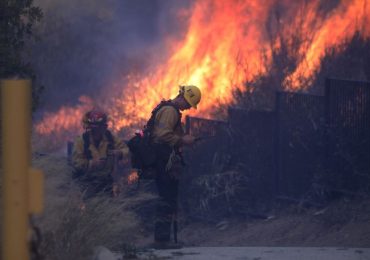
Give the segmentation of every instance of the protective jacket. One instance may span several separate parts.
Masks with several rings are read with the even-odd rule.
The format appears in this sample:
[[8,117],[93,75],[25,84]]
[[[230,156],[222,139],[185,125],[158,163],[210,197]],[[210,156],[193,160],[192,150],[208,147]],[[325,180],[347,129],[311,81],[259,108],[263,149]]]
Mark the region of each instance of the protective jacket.
[[183,129],[181,125],[181,114],[177,109],[172,106],[164,106],[160,108],[155,117],[154,127],[151,135],[153,143],[161,143],[166,144],[172,147],[181,146],[181,139],[184,133]]
[[[108,149],[120,150],[122,151],[123,157],[127,157],[129,153],[129,150],[126,144],[121,140],[115,136],[111,134],[105,134],[97,147],[94,144],[92,136],[89,132],[85,132],[84,136],[80,136],[75,139],[73,151],[72,156],[72,164],[75,170],[75,174],[79,175],[82,177],[94,177],[111,174],[114,166],[114,158],[108,155]],[[97,170],[88,172],[88,164],[90,159],[97,160],[101,159],[105,159],[106,161],[105,167],[101,170]]]

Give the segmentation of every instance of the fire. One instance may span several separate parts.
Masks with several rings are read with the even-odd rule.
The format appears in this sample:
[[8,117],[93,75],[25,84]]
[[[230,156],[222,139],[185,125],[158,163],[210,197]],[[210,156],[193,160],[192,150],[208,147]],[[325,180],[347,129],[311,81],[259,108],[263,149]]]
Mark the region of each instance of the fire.
[[[263,0],[230,0],[226,1],[200,0],[194,3],[190,10],[179,10],[179,17],[188,14],[188,27],[183,39],[176,41],[170,38],[165,41],[169,52],[166,62],[156,65],[154,70],[148,75],[128,75],[106,86],[102,95],[105,99],[98,104],[112,116],[112,128],[116,131],[126,128],[139,127],[149,118],[151,111],[161,99],[173,97],[177,94],[179,84],[191,84],[199,86],[202,91],[202,100],[197,111],[190,112],[205,117],[211,117],[217,105],[233,104],[233,94],[236,90],[245,91],[254,89],[245,85],[267,72],[271,65],[272,57],[272,48],[280,48],[279,42],[282,37],[289,39],[297,35],[301,37],[297,54],[298,63],[293,73],[287,76],[284,82],[284,87],[290,90],[307,89],[320,67],[320,63],[328,48],[337,47],[339,52],[345,41],[350,39],[359,31],[364,39],[370,36],[369,22],[370,12],[370,3],[366,0],[341,1],[324,15],[320,9],[323,1]],[[61,108],[58,113],[48,114],[36,126],[37,133],[44,134],[72,129],[74,134],[79,127],[82,114],[92,106],[91,102],[83,102],[75,107]],[[275,8],[285,9],[284,16],[271,23]],[[265,28],[267,23],[274,24],[272,33]]]
[[44,116],[44,120],[40,123],[35,126],[36,131],[39,133],[49,135],[57,134],[61,133],[67,129],[78,132],[81,125],[83,115],[87,110],[93,106],[93,102],[90,98],[85,96],[82,96],[79,98],[80,104],[74,107],[61,107],[57,113],[46,113]]
[[[370,24],[370,3],[366,0],[354,0],[352,1],[341,1],[340,5],[329,14],[325,19],[321,16],[314,15],[319,8],[319,2],[317,1],[310,4],[309,9],[310,11],[305,14],[305,24],[303,33],[309,38],[312,39],[309,45],[301,45],[300,52],[303,57],[294,72],[285,79],[285,88],[292,89],[306,88],[310,86],[313,80],[314,73],[320,70],[321,60],[325,55],[326,49],[335,47],[339,52],[344,46],[340,44],[352,39],[356,32],[360,32],[363,37],[370,38],[370,27],[366,26]],[[316,26],[320,27],[318,30],[312,29]]]
[[130,185],[138,181],[139,178],[138,173],[138,172],[134,170],[134,171],[131,172],[127,179],[128,184]]

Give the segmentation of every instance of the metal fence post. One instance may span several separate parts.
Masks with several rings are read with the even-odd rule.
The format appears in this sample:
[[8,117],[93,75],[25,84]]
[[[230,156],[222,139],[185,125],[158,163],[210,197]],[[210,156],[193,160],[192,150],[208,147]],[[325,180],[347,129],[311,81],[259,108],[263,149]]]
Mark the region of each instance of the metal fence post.
[[31,84],[30,80],[3,80],[1,84],[2,98],[1,102],[2,108],[2,117],[3,159],[2,163],[3,167],[3,224],[2,229],[3,233],[2,244],[2,256],[4,260],[20,260],[29,259],[28,244],[28,204],[27,200],[28,188],[28,184],[27,175],[30,162],[30,146],[29,142],[30,138]]
[[275,196],[278,196],[280,191],[279,183],[281,171],[280,167],[281,167],[280,145],[280,119],[279,115],[280,111],[280,100],[281,96],[280,92],[276,92],[275,103],[275,130],[274,147],[275,175],[275,188],[274,193],[275,191]]
[[2,206],[3,217],[2,228],[2,260],[26,260],[30,258],[29,247],[29,214],[42,212],[43,183],[43,179],[41,171],[30,168],[31,158],[30,135],[31,131],[31,80],[1,80],[0,84],[1,88],[2,148],[2,164],[3,168],[2,185],[2,197],[3,201]]

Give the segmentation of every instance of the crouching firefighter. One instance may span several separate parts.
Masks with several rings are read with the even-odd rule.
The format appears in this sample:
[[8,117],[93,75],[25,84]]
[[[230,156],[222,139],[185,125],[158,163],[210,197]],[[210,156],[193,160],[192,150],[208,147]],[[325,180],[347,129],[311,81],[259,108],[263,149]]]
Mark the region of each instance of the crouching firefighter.
[[72,164],[74,169],[73,176],[80,187],[83,195],[82,199],[84,201],[93,197],[100,193],[102,193],[114,196],[118,195],[118,184],[113,180],[118,180],[119,176],[114,176],[117,172],[117,168],[119,164],[123,160],[128,158],[129,152],[127,145],[121,140],[112,134],[108,129],[108,119],[107,114],[99,110],[93,110],[86,113],[82,120],[84,131],[83,135],[76,138],[74,145],[72,156]]
[[[181,147],[185,145],[192,145],[196,139],[190,135],[185,135],[181,123],[181,111],[192,108],[196,108],[201,99],[201,92],[199,88],[191,85],[186,86],[180,86],[179,93],[173,100],[163,101],[152,111],[152,115],[143,131],[144,135],[143,138],[148,138],[152,153],[149,157],[153,157],[153,152],[155,161],[152,168],[157,188],[159,195],[159,199],[156,210],[156,215],[154,235],[154,247],[163,249],[170,248],[178,248],[181,246],[177,242],[177,222],[176,218],[177,211],[179,178],[184,164],[182,158],[181,151]],[[172,221],[174,223],[173,227],[174,239],[175,243],[170,242],[171,226]]]

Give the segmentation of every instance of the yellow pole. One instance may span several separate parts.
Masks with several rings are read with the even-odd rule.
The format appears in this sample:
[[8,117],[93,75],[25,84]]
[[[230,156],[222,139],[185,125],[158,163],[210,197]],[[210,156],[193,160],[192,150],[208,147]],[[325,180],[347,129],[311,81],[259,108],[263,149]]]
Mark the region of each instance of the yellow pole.
[[31,80],[3,80],[0,82],[2,94],[1,104],[2,108],[2,142],[3,148],[2,153],[3,177],[2,184],[3,200],[2,253],[2,260],[25,260],[29,259],[28,236],[28,215],[29,211],[28,192],[28,177],[30,161],[31,101]]

